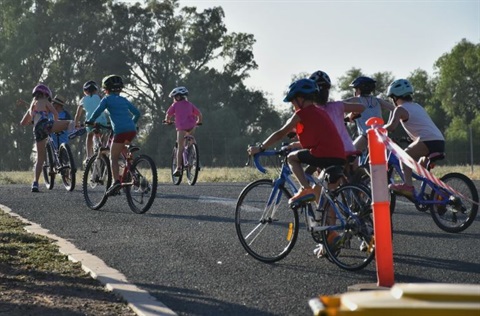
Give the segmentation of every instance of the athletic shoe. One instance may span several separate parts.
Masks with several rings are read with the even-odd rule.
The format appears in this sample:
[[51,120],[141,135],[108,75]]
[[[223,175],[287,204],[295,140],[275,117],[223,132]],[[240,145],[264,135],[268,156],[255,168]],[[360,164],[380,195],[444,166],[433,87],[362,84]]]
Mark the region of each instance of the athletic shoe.
[[181,169],[177,168],[176,169],[173,174],[174,177],[177,177],[181,175],[182,173]]
[[39,189],[38,182],[35,181],[32,183],[31,192],[39,192]]
[[318,199],[319,193],[320,192],[318,188],[306,188],[299,190],[293,197],[289,199],[289,203],[291,206],[294,205],[298,205],[304,202],[315,201],[319,200]]
[[[341,241],[342,237],[335,232],[330,232],[328,237],[327,238],[329,246],[336,255],[340,251],[341,245]],[[316,246],[318,247],[314,249],[314,255],[316,255],[318,259],[319,258],[326,257],[327,253],[323,243],[321,243]]]

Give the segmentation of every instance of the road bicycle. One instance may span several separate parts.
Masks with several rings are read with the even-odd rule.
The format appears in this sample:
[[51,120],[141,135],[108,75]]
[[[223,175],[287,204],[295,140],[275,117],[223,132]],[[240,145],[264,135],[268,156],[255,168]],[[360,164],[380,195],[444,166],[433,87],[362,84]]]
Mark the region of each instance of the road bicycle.
[[[479,197],[478,192],[472,180],[463,174],[454,172],[446,174],[439,179],[451,188],[445,187],[436,183],[431,179],[425,176],[420,175],[413,170],[412,174],[413,178],[419,181],[419,186],[414,191],[413,197],[409,200],[413,202],[417,210],[424,212],[430,211],[433,220],[438,227],[446,232],[457,233],[465,230],[472,224],[476,217],[478,210]],[[393,183],[399,179],[403,182],[405,178],[401,168],[401,164],[397,156],[390,152],[388,158],[388,182]],[[445,155],[442,151],[442,153],[433,153],[423,158],[427,170],[430,171],[434,168],[436,161],[444,159]],[[396,192],[390,191],[390,210],[393,214],[396,204]]]
[[[180,175],[175,175],[174,173],[177,168],[177,157],[178,145],[177,141],[173,147],[171,158],[171,177],[173,184],[178,185],[182,182],[183,174],[185,171],[188,183],[188,184],[192,186],[196,184],[198,178],[198,174],[200,170],[199,151],[198,146],[194,137],[192,134],[187,134],[184,138],[184,148],[182,158],[183,164]],[[163,123],[166,125],[172,125],[174,122],[168,122],[164,121]],[[197,124],[198,127],[203,124]]]
[[[123,190],[130,208],[133,212],[140,214],[147,212],[150,208],[156,196],[158,179],[156,166],[152,158],[144,154],[135,157],[134,153],[140,150],[139,146],[125,145],[125,149],[122,153],[119,161],[121,181],[121,188],[114,194],[117,195]],[[109,150],[113,140],[113,132],[111,127],[95,123],[95,128],[100,128],[111,131],[107,141],[102,143],[101,138],[101,134],[97,132],[97,145],[94,149],[94,154],[88,159],[83,176],[83,183],[82,183],[84,199],[88,207],[94,210],[100,209],[106,202],[109,196],[105,193],[112,183],[112,174],[110,166]]]
[[[53,189],[56,175],[59,174],[62,180],[63,184],[67,191],[73,191],[75,187],[76,177],[76,168],[71,149],[68,143],[61,143],[58,149],[52,137],[57,137],[57,144],[60,144],[60,135],[62,132],[50,134],[47,138],[46,147],[46,158],[43,167],[43,175],[46,187],[49,190]],[[77,135],[72,133],[73,137],[69,136],[71,140]]]
[[[260,161],[261,157],[281,156],[283,161],[279,177],[275,179],[263,179],[252,182],[243,189],[238,198],[235,213],[235,224],[237,235],[243,247],[249,255],[262,262],[270,263],[278,261],[286,257],[293,248],[296,242],[300,226],[299,213],[305,215],[305,227],[315,242],[323,244],[328,259],[332,261],[341,268],[353,271],[362,269],[374,259],[374,248],[373,223],[370,190],[362,185],[345,183],[334,190],[328,190],[325,179],[331,174],[343,173],[343,165],[325,169],[317,179],[307,174],[308,180],[322,186],[322,189],[317,208],[314,203],[303,203],[297,207],[290,208],[288,201],[298,189],[291,177],[292,173],[286,159],[288,151],[282,148],[281,150],[266,150],[253,156],[255,167],[262,173],[266,172]],[[330,233],[339,234],[334,245],[328,244],[327,237]],[[332,210],[337,217],[332,221]]]

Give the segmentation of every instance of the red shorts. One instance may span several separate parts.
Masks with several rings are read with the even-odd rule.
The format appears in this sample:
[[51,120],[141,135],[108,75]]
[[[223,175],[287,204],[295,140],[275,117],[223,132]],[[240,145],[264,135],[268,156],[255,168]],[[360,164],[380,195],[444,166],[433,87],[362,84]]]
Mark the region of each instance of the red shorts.
[[114,135],[113,142],[116,143],[121,143],[130,142],[134,139],[136,135],[136,131],[128,131],[130,132],[126,132]]

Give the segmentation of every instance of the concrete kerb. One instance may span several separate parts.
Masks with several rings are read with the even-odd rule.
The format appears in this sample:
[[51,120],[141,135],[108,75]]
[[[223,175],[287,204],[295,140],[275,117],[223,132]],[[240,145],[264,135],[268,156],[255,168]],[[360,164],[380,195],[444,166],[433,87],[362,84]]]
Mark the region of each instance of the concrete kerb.
[[162,303],[157,300],[147,292],[128,282],[125,276],[117,270],[109,267],[99,258],[79,249],[72,243],[51,233],[39,225],[28,220],[15,213],[9,207],[0,204],[0,208],[7,214],[20,220],[29,226],[24,227],[28,232],[46,237],[55,241],[59,247],[59,251],[64,254],[73,262],[80,262],[83,270],[87,272],[92,278],[96,279],[104,285],[106,289],[119,295],[127,302],[129,307],[139,316],[169,316],[177,314]]

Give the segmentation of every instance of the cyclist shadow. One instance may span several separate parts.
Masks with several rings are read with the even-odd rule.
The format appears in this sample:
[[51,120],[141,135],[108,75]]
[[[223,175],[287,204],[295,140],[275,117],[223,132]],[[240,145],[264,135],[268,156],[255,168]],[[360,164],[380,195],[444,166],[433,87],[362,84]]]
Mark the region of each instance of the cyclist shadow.
[[[407,254],[395,254],[394,260],[396,264],[403,264],[407,265],[420,267],[425,268],[431,268],[441,270],[448,270],[457,272],[478,273],[480,270],[480,264],[478,263],[467,262],[459,260],[449,259],[443,259]],[[404,277],[412,278],[412,276],[406,276]]]

